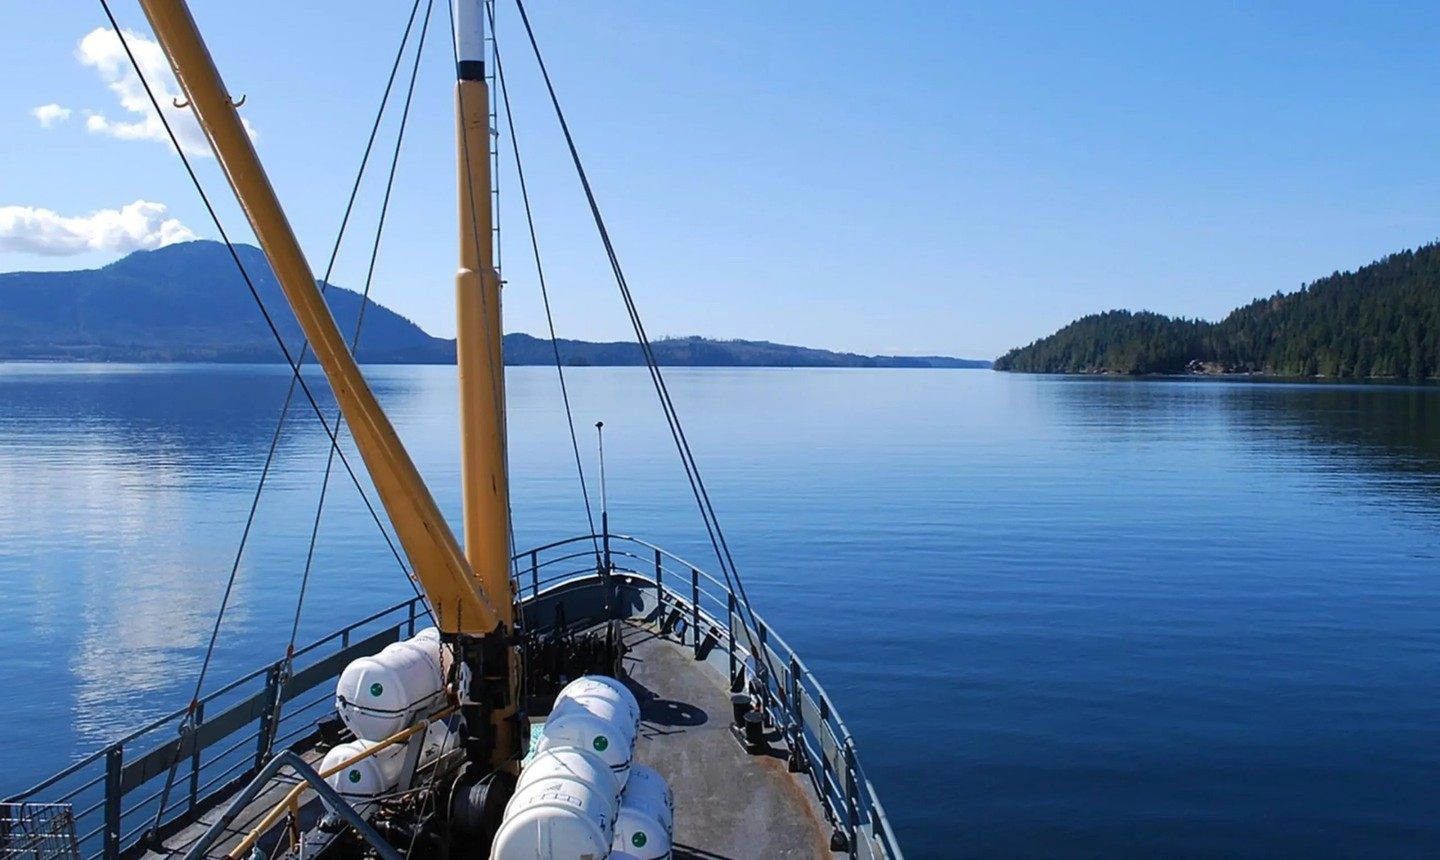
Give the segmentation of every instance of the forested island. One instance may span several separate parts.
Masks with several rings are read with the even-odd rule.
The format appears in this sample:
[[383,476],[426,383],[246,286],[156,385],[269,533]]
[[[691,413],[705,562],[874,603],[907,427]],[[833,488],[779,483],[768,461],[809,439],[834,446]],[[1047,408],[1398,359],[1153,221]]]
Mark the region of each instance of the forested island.
[[[209,241],[195,241],[134,253],[98,269],[55,272],[16,272],[0,274],[0,360],[151,362],[279,362],[285,360],[224,245]],[[651,345],[658,364],[672,366],[985,368],[991,362],[938,356],[873,356],[758,341],[679,337],[657,340]],[[432,336],[409,319],[351,290],[331,284],[324,295],[342,331],[353,332],[363,305],[365,318],[356,356],[367,363],[454,363],[455,340]],[[566,365],[641,366],[645,359],[638,343],[543,339],[513,332],[504,337],[504,359],[510,365],[554,364],[557,345],[561,361]],[[303,339],[263,253],[253,246],[239,245],[235,249],[293,356]]]
[[1049,336],[1002,355],[994,364],[996,370],[1046,373],[1205,374],[1252,373],[1294,377],[1420,379],[1440,377],[1440,244],[1394,254],[1352,272],[1337,272],[1288,294],[1278,293],[1235,310],[1219,322],[1168,317],[1157,313],[1117,310],[1083,317]]

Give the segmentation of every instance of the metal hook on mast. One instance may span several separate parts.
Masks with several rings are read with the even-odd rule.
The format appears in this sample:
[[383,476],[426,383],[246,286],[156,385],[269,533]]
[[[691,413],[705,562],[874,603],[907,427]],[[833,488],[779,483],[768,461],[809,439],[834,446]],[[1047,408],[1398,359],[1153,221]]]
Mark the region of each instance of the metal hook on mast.
[[[173,97],[172,102],[173,106],[178,109],[188,108],[190,104],[189,100],[179,97]],[[227,97],[227,100],[232,108],[239,108],[245,104],[247,95],[243,95],[237,100]]]
[[[190,106],[189,100],[179,97],[173,97],[172,102],[173,106],[178,109],[184,109]],[[227,98],[232,108],[238,108],[244,105],[247,97],[246,95],[242,95],[238,100],[231,98]]]

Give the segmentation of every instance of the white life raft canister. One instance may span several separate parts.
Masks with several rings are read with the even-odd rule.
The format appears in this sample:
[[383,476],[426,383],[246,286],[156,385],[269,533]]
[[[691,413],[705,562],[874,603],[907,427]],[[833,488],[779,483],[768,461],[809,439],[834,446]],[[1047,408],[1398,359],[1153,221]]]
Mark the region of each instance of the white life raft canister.
[[[326,782],[362,815],[367,814],[376,799],[391,792],[397,787],[404,764],[404,744],[395,744],[356,762],[327,777]],[[321,773],[377,745],[372,741],[356,740],[335,746],[327,753],[320,766]]]
[[633,695],[618,682],[601,676],[585,676],[570,683],[560,692],[542,730],[538,748],[542,751],[574,746],[600,757],[616,775],[621,789],[627,780],[639,727],[639,707]]
[[609,855],[618,803],[613,772],[596,755],[572,748],[543,751],[523,770],[514,795],[506,806],[502,823],[492,843],[490,860],[575,860],[579,858],[603,858]]
[[614,828],[611,857],[615,860],[664,860],[671,857],[673,838],[674,804],[673,794],[668,784],[658,771],[644,765],[636,764],[632,768],[621,798]]
[[361,740],[380,741],[438,709],[444,703],[444,680],[439,637],[426,630],[407,640],[389,645],[378,654],[353,660],[341,673],[336,690],[336,709],[342,721]]
[[521,772],[516,785],[516,792],[535,782],[548,778],[556,777],[570,779],[588,784],[603,796],[615,797],[618,805],[621,789],[617,776],[603,760],[595,754],[576,747],[557,747],[540,751]]
[[[326,781],[344,798],[363,815],[367,813],[377,797],[390,793],[399,787],[409,742],[403,741],[391,745],[326,777]],[[426,765],[440,756],[457,748],[457,740],[454,730],[444,721],[436,721],[429,724],[424,735],[417,767]],[[325,772],[344,761],[377,746],[376,741],[356,740],[333,747],[321,761],[320,772]]]

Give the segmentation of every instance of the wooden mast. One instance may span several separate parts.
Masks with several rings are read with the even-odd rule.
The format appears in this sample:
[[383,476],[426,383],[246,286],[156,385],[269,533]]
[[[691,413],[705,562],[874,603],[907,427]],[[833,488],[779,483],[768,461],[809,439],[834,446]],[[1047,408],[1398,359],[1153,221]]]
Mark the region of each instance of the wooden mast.
[[184,0],[141,0],[141,5],[263,249],[291,307],[328,380],[400,542],[435,611],[436,623],[447,633],[487,634],[507,624],[511,609],[508,588],[486,594],[414,464],[363,377],[316,284],[310,268]]

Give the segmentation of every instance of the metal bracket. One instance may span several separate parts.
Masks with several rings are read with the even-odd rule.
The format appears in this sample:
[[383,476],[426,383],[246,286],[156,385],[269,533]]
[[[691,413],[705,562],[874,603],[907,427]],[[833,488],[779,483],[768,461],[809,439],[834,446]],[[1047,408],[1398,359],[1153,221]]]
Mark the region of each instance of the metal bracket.
[[248,785],[239,793],[226,811],[200,838],[185,856],[185,860],[200,860],[243,810],[261,791],[274,775],[284,767],[289,767],[315,790],[325,805],[352,826],[383,860],[402,860],[401,855],[375,831],[373,827],[296,753],[289,749],[275,755]]
[[413,787],[416,774],[425,742],[428,736],[428,725],[426,731],[415,732],[407,741],[405,756],[401,774],[400,785],[407,789]]

